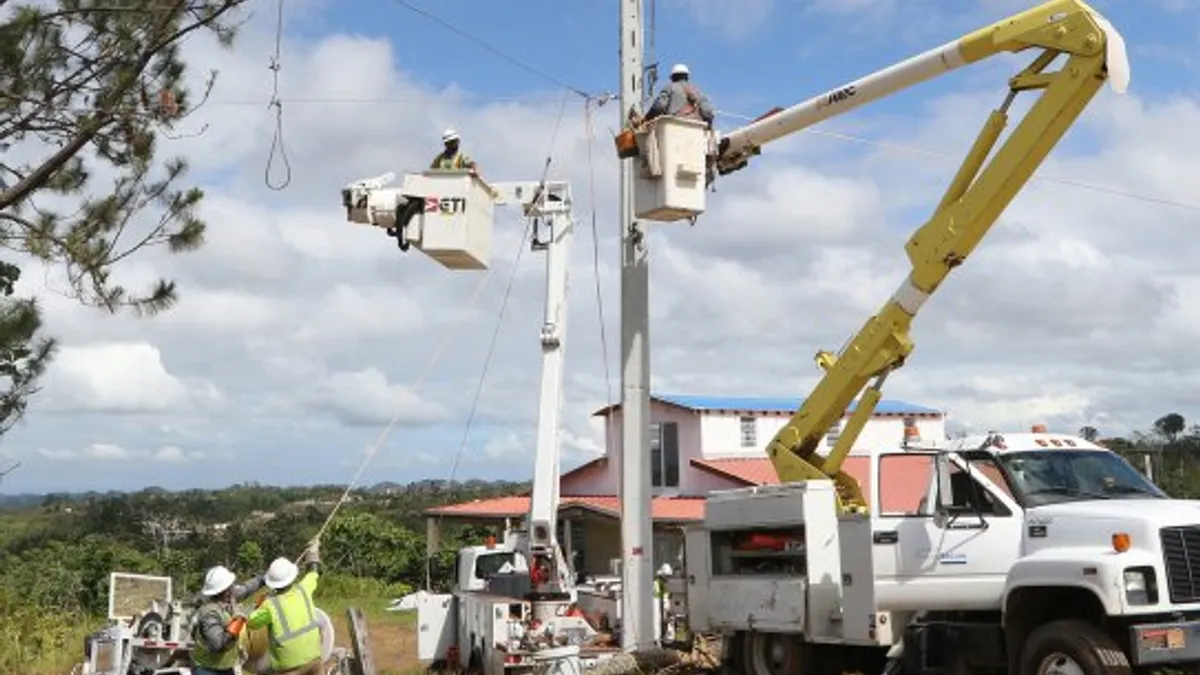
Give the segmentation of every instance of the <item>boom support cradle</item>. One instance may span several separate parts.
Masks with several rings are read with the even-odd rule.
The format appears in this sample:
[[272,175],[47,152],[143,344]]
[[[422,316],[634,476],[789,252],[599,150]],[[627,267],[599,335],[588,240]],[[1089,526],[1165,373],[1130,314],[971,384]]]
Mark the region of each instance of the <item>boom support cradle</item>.
[[[815,359],[825,373],[810,395],[766,447],[781,483],[833,478],[837,488],[841,510],[864,511],[868,503],[857,481],[840,468],[880,400],[882,383],[891,372],[901,367],[915,346],[909,335],[911,323],[925,301],[975,248],[1109,77],[1110,48],[1118,48],[1122,62],[1124,45],[1107,43],[1121,38],[1094,11],[1078,0],[1055,0],[970,35],[960,41],[958,49],[967,63],[999,53],[1039,49],[1038,57],[1009,81],[1009,91],[1000,107],[993,111],[930,219],[911,236],[905,247],[912,271],[879,312],[870,318],[838,355],[820,351]],[[1018,92],[1040,90],[1039,98],[991,158],[1008,120],[1008,111]],[[861,393],[861,398],[828,456],[816,452],[826,434]],[[1126,62],[1116,64],[1114,88],[1123,90],[1128,74]],[[1055,72],[1045,70],[1062,55],[1066,62]]]

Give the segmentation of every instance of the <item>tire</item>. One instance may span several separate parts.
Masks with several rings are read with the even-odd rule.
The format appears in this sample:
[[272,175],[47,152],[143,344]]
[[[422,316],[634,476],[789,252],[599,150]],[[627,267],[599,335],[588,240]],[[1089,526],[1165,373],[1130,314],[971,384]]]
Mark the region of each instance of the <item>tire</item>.
[[812,651],[801,635],[757,632],[740,633],[739,644],[741,673],[745,675],[809,675],[812,671]]
[[1132,669],[1125,654],[1112,638],[1093,624],[1084,620],[1073,619],[1050,622],[1039,627],[1028,636],[1022,648],[1019,675],[1132,675]]

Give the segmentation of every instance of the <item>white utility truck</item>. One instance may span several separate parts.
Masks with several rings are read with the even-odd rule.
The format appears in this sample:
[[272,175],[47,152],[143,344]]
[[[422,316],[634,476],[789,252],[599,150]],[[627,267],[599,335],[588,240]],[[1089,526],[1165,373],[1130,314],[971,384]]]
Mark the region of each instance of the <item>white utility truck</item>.
[[522,182],[487,184],[471,171],[435,171],[407,175],[401,188],[387,188],[391,175],[353,183],[342,190],[348,221],[385,228],[404,251],[412,245],[450,269],[487,269],[490,256],[494,204],[520,204],[531,229],[531,250],[546,253],[546,310],[539,337],[543,354],[533,484],[529,512],[523,528],[505,533],[504,541],[464,548],[456,554],[456,585],[452,594],[421,593],[418,598],[418,659],[430,663],[443,663],[493,675],[551,665],[575,670],[611,656],[617,651],[591,645],[596,633],[583,618],[566,614],[576,596],[569,566],[565,562],[557,537],[563,377],[569,279],[569,252],[573,234],[573,207],[569,184],[562,181]]
[[[1105,19],[1081,0],[1053,0],[725,134],[712,155],[704,155],[706,129],[694,122],[660,117],[638,131],[636,212],[642,220],[676,221],[703,213],[706,169],[725,175],[740,169],[769,142],[967,64],[1005,53],[1032,52],[1030,64],[1011,78],[1003,102],[991,115],[931,217],[905,245],[912,270],[890,299],[837,354],[817,354],[824,377],[766,448],[782,485],[711,493],[703,525],[686,534],[688,610],[692,631],[718,630],[725,634],[727,666],[755,675],[861,671],[927,675],[989,671],[1014,675],[1118,675],[1147,666],[1176,665],[1194,671],[1200,660],[1200,502],[1170,500],[1120,457],[1080,438],[1046,433],[991,434],[942,447],[885,454],[873,463],[870,501],[841,466],[880,399],[884,379],[903,365],[914,346],[908,330],[919,309],[978,244],[1107,80],[1120,93],[1128,85],[1129,69],[1123,38]],[[902,510],[884,499],[886,491],[903,486],[879,468],[894,461],[925,462],[929,473],[924,498]],[[1025,91],[1038,95],[1008,137],[1001,139],[1014,98]],[[819,453],[831,428],[858,398],[857,405],[827,457]]]
[[[687,533],[688,611],[693,631],[718,631],[731,638],[726,657],[740,671],[759,675],[806,671],[823,663],[844,663],[867,672],[880,672],[890,655],[892,673],[993,671],[1025,675],[1100,675],[1145,665],[1180,664],[1200,658],[1200,503],[1170,499],[1121,457],[1081,438],[1053,433],[1006,433],[956,440],[940,448],[911,448],[873,457],[868,512],[839,511],[833,482],[817,480],[710,494],[704,524]],[[924,482],[919,499],[903,499],[900,480]]]

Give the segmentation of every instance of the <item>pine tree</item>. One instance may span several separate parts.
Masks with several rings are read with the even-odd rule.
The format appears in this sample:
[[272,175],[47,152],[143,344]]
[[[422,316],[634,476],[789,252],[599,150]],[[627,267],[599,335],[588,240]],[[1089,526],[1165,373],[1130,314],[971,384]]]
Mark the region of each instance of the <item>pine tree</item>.
[[161,246],[174,253],[194,250],[203,244],[205,225],[195,214],[203,195],[201,189],[181,185],[188,166],[182,158],[160,159],[156,142],[202,103],[216,78],[211,72],[196,104],[183,82],[186,66],[180,54],[181,43],[190,35],[209,30],[227,47],[235,37],[234,10],[248,0],[66,0],[31,2],[0,0],[0,381],[0,434],[19,419],[54,351],[54,340],[43,334],[39,309],[34,299],[13,297],[22,258],[64,268],[70,296],[113,313],[126,308],[138,315],[150,315],[171,307],[177,299],[175,283],[165,278],[140,291],[127,289],[111,280],[113,265],[143,248]]

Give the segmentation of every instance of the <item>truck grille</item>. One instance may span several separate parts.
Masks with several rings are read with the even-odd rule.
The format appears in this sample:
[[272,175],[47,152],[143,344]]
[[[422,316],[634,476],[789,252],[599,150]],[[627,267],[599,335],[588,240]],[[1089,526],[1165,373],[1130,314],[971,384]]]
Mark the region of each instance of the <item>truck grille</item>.
[[1170,599],[1171,603],[1188,603],[1200,600],[1200,525],[1161,528],[1160,534]]

